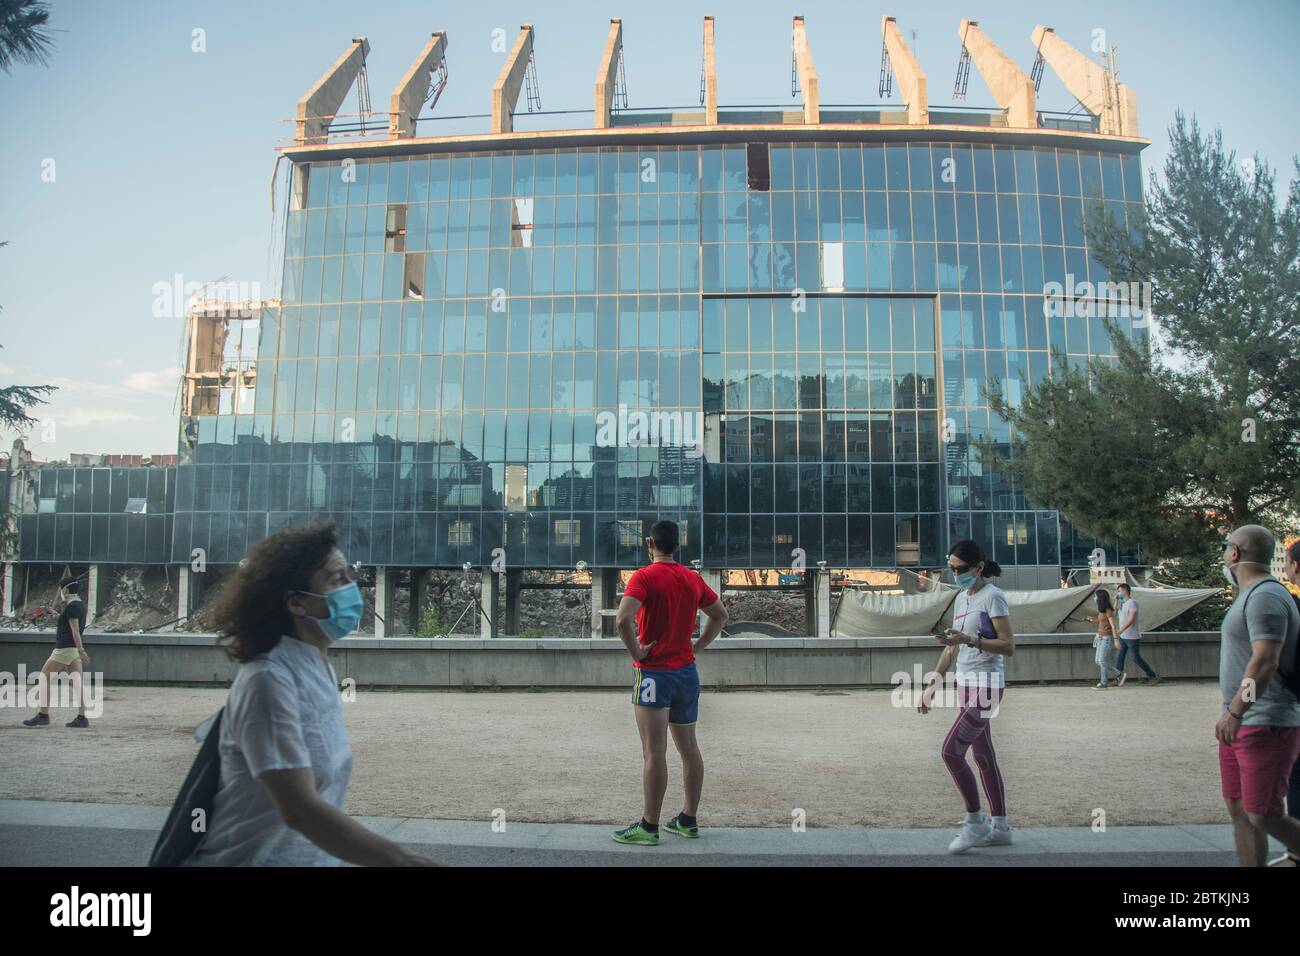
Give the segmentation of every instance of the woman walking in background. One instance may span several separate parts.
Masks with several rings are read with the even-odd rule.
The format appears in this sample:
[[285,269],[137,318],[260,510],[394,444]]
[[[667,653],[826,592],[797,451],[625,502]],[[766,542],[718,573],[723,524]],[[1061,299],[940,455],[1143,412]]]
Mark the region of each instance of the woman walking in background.
[[1117,679],[1118,685],[1122,687],[1126,679],[1126,674],[1112,665],[1112,651],[1120,651],[1119,631],[1116,613],[1109,592],[1104,589],[1099,589],[1094,598],[1097,610],[1098,632],[1094,639],[1095,661],[1099,670],[1099,683],[1093,687],[1097,690],[1106,689],[1112,676]]
[[[1004,785],[991,739],[991,721],[998,713],[1005,684],[1004,659],[1014,654],[1014,641],[1006,598],[988,579],[1001,575],[998,563],[986,559],[975,541],[961,539],[950,548],[948,563],[955,583],[961,588],[954,602],[953,626],[935,637],[945,646],[932,678],[921,695],[917,711],[926,715],[933,705],[936,689],[955,660],[959,713],[942,745],[941,755],[965,804],[966,816],[956,837],[949,845],[949,852],[962,853],[973,847],[1011,844],[1013,835],[1006,816]],[[972,749],[990,807],[992,820],[981,810],[977,783],[965,756]]]

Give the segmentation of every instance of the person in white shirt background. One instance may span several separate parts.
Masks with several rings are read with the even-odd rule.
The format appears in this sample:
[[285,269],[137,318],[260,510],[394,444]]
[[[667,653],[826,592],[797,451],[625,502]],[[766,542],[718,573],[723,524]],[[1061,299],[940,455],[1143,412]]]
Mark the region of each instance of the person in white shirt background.
[[341,862],[373,866],[428,866],[437,864],[373,832],[343,811],[353,758],[344,723],[337,676],[326,655],[330,646],[359,626],[364,603],[331,524],[283,530],[254,545],[217,600],[213,615],[227,653],[240,663],[219,728],[220,782],[208,828],[187,866],[336,866]]
[[[936,689],[955,660],[959,710],[940,752],[967,810],[959,832],[948,847],[951,853],[961,853],[975,847],[1011,844],[1013,833],[1007,821],[1004,784],[992,743],[991,722],[999,710],[1005,684],[1005,658],[1014,654],[1015,646],[1006,598],[988,579],[1001,574],[998,562],[986,559],[977,543],[962,539],[951,546],[947,561],[955,583],[961,588],[954,602],[953,626],[935,638],[945,645],[932,678],[921,695],[917,711],[926,715],[934,705]],[[976,779],[965,757],[971,749],[989,803],[992,819],[981,809]]]
[[1117,598],[1119,602],[1119,631],[1118,638],[1120,647],[1114,668],[1123,675],[1127,656],[1132,653],[1134,662],[1147,674],[1147,686],[1155,686],[1163,681],[1142,655],[1140,649],[1141,633],[1139,619],[1139,604],[1132,598],[1131,588],[1126,582],[1117,586]]

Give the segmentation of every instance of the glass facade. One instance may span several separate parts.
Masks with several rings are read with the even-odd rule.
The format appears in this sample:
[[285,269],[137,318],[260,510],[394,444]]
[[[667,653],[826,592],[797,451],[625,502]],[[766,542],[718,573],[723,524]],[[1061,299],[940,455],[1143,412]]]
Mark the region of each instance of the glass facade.
[[32,513],[23,513],[18,516],[19,557],[21,561],[162,564],[169,561],[173,528],[176,469],[160,467],[46,467],[39,470],[30,490],[34,500],[24,503]]
[[[262,315],[253,407],[183,420],[170,558],[180,563],[201,547],[213,563],[237,561],[248,545],[278,528],[322,518],[339,522],[350,559],[376,565],[481,566],[501,552],[511,567],[631,566],[640,563],[647,526],[662,516],[683,524],[685,557],[712,567],[789,567],[795,549],[832,567],[936,566],[953,536],[974,536],[1006,565],[1054,565],[1094,546],[1027,501],[1012,480],[981,469],[973,441],[1009,438],[986,404],[985,384],[996,380],[1011,397],[1049,373],[1050,350],[1059,349],[1075,366],[1115,360],[1100,318],[1045,318],[1044,284],[1107,280],[1083,239],[1084,205],[1096,198],[1121,222],[1142,199],[1137,155],[1052,147],[991,144],[850,142],[558,148],[374,158],[297,164],[285,231],[281,306]],[[700,421],[701,448],[602,441],[602,415],[668,412]]]

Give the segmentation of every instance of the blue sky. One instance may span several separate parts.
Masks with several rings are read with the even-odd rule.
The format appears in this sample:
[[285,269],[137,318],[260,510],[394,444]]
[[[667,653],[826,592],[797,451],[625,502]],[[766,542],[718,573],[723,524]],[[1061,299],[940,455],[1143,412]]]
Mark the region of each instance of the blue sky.
[[[52,0],[56,50],[49,68],[21,65],[0,79],[0,239],[10,243],[0,254],[0,384],[56,383],[61,389],[39,415],[55,425],[28,438],[38,459],[64,458],[71,452],[173,453],[184,320],[153,316],[156,282],[219,280],[258,284],[271,295],[269,192],[277,148],[290,133],[295,102],[356,35],[368,36],[372,105],[386,110],[388,94],[433,30],[448,32],[450,81],[433,115],[485,113],[505,54],[493,49],[493,30],[501,29],[511,44],[521,22],[534,23],[543,109],[591,109],[595,75],[610,17],[622,16],[630,107],[689,106],[698,99],[701,17],[715,14],[720,104],[797,103],[790,95],[789,31],[792,14],[804,14],[825,103],[876,103],[882,14],[895,14],[929,76],[932,105],[949,105],[959,50],[958,22],[970,16],[1027,71],[1034,60],[1030,31],[1043,22],[1085,52],[1098,28],[1117,49],[1121,80],[1136,89],[1147,170],[1163,165],[1167,127],[1180,107],[1222,131],[1229,146],[1244,154],[1257,153],[1287,180],[1300,147],[1300,105],[1293,45],[1300,21],[1296,0],[1252,0],[1229,7],[1208,2],[928,2],[923,5],[832,0],[785,5],[759,0],[642,3],[504,2],[469,4],[313,2]],[[1069,110],[1074,102],[1049,70],[1040,93],[1040,109]],[[420,124],[422,134],[487,131],[487,120]],[[965,106],[995,105],[976,70]],[[548,117],[548,126],[590,126],[591,116]],[[202,30],[207,51],[193,52],[195,29]]]

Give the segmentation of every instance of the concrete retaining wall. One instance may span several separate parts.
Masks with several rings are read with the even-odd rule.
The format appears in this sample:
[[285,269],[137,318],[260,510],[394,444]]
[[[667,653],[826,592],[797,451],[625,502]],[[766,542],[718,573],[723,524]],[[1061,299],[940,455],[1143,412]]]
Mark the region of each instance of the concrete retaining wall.
[[[543,638],[539,639],[395,638],[348,638],[337,643],[329,655],[340,678],[352,678],[358,686],[457,688],[468,686],[591,688],[628,686],[632,677],[629,657],[618,639]],[[896,672],[927,672],[938,660],[939,646],[932,637],[889,638],[720,638],[700,656],[701,679],[706,686],[781,688],[815,686],[888,686]],[[90,634],[84,636],[93,669],[110,682],[224,684],[232,679],[237,665],[228,660],[211,635],[147,634]],[[1007,663],[1009,682],[1097,680],[1091,634],[1016,635],[1017,653]],[[1162,677],[1216,678],[1220,635],[1210,632],[1153,633],[1142,640],[1143,654]],[[31,673],[40,669],[53,645],[53,632],[0,631],[0,671],[16,676],[20,662]]]

